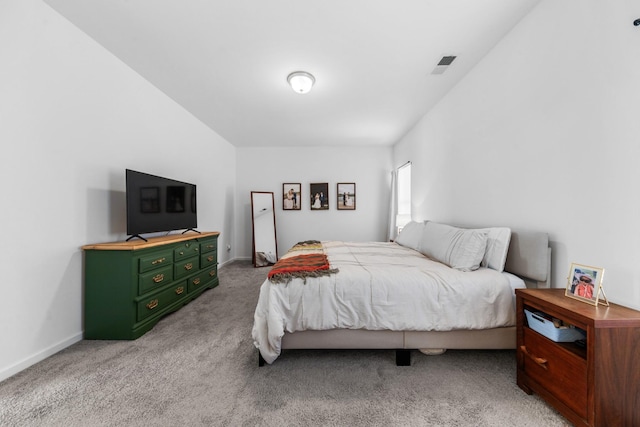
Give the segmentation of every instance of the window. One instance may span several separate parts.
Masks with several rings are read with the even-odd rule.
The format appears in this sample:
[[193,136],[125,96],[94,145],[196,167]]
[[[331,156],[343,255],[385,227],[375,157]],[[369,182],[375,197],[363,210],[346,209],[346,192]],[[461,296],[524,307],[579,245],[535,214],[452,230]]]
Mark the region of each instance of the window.
[[396,220],[397,232],[399,233],[406,224],[411,221],[411,163],[407,161],[407,163],[399,167],[397,171],[397,215]]

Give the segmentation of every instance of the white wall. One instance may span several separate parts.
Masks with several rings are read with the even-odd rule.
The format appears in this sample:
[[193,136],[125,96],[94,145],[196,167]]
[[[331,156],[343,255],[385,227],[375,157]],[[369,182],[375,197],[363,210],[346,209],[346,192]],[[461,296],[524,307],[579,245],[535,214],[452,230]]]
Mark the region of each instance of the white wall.
[[633,20],[640,17],[640,8],[635,0],[608,2],[593,0],[544,0],[471,71],[393,150],[396,163],[413,160],[413,219],[429,219],[471,225],[502,225],[549,232],[553,248],[553,287],[565,287],[571,261],[605,268],[604,284],[607,297],[614,302],[640,309],[640,270],[636,267],[640,254],[640,169],[637,164],[640,153],[640,29],[632,25]]
[[[388,147],[374,148],[340,147],[318,148],[237,148],[238,163],[237,174],[238,249],[236,253],[243,258],[251,258],[251,224],[250,191],[274,191],[277,234],[278,254],[282,255],[297,242],[303,240],[381,241],[385,239],[388,211],[392,149]],[[340,182],[356,182],[356,211],[336,210],[336,185]],[[330,210],[325,211],[310,211],[309,183],[329,183]],[[301,183],[302,201],[301,210],[282,211],[283,183]]]
[[[82,338],[82,244],[125,239],[124,169],[129,168],[197,183],[198,187],[199,229],[221,231],[221,247],[232,240],[235,179],[235,148],[188,113],[40,1],[36,0],[4,0],[0,5],[0,137],[3,146],[0,161],[0,179],[3,184],[0,220],[4,227],[1,265],[3,280],[0,310],[0,381]],[[231,256],[221,251],[221,263]]]

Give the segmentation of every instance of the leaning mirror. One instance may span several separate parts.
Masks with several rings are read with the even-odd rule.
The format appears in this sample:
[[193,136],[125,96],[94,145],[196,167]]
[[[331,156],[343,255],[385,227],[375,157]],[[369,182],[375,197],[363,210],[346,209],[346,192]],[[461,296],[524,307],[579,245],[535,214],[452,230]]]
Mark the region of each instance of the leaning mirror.
[[276,230],[274,206],[274,192],[263,192],[251,191],[251,198],[252,225],[253,231],[252,256],[254,267],[259,267],[274,264],[277,260],[277,253]]

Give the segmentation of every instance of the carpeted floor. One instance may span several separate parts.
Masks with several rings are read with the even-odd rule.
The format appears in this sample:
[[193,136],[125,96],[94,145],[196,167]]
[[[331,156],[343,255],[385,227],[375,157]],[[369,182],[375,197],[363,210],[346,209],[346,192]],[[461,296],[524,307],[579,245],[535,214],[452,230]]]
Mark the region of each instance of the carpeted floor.
[[135,341],[83,341],[0,383],[0,426],[11,426],[376,426],[569,426],[565,420],[536,396],[528,396],[515,385],[515,355],[513,351],[449,351],[439,356],[426,356],[416,351],[412,352],[412,367],[396,367],[394,351],[287,351],[273,364],[258,369],[257,354],[251,339],[252,318],[259,287],[269,270],[253,268],[248,262],[235,262],[220,269],[220,286],[208,291],[179,311],[164,318],[152,331]]

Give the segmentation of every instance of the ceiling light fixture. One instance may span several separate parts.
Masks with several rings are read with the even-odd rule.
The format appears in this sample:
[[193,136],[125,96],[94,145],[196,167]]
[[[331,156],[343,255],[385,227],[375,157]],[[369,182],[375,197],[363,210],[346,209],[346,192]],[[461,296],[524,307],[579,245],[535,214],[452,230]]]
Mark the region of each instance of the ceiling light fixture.
[[311,89],[315,82],[315,79],[313,75],[307,72],[301,71],[297,71],[288,75],[287,80],[293,90],[297,93],[304,94],[308,93]]

